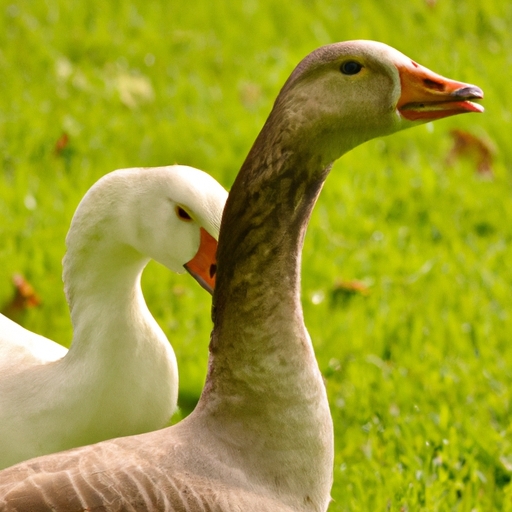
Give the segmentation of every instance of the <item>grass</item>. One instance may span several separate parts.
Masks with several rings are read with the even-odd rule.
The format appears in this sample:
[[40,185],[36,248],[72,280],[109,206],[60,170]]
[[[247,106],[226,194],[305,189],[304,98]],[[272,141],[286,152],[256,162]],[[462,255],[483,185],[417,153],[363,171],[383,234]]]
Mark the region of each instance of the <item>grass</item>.
[[[336,457],[331,511],[512,511],[512,430],[510,423],[512,376],[511,317],[512,253],[511,149],[512,4],[498,0],[396,3],[390,0],[346,2],[305,0],[279,3],[267,1],[197,2],[192,10],[187,2],[46,2],[0,2],[0,304],[10,298],[12,272],[23,272],[43,299],[41,307],[26,312],[24,326],[67,345],[72,335],[60,277],[65,235],[76,204],[96,179],[115,168],[183,163],[206,169],[229,188],[282,83],[299,59],[317,46],[338,40],[365,38],[385,41],[436,72],[481,86],[485,92],[486,114],[456,117],[368,143],[347,155],[334,166],[313,216],[303,253],[303,301],[307,324],[326,380],[335,425]],[[142,279],[148,304],[174,345],[180,365],[182,400],[197,398],[205,376],[210,298],[190,281],[151,263]],[[480,178],[472,160],[460,159],[447,164],[454,127],[490,141],[495,150],[492,181]],[[338,281],[360,280],[368,289],[367,295],[343,293]],[[69,135],[69,145],[57,155],[53,148],[64,132]]]

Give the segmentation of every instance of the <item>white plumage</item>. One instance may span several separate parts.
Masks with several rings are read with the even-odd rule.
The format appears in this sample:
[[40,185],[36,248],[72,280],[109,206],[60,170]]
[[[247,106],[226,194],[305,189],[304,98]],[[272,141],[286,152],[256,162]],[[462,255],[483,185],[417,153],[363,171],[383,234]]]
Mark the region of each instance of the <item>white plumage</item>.
[[65,290],[70,309],[74,333],[69,352],[57,343],[28,331],[0,314],[0,468],[29,458],[114,437],[145,432],[163,427],[176,409],[178,377],[175,355],[166,337],[148,310],[140,288],[140,275],[151,257],[175,272],[182,273],[188,263],[192,273],[199,271],[194,265],[199,257],[204,257],[205,275],[196,276],[202,281],[211,281],[208,265],[215,264],[216,239],[227,192],[211,177],[198,169],[182,166],[118,170],[103,177],[87,193],[77,208],[66,240],[67,252],[63,262]]

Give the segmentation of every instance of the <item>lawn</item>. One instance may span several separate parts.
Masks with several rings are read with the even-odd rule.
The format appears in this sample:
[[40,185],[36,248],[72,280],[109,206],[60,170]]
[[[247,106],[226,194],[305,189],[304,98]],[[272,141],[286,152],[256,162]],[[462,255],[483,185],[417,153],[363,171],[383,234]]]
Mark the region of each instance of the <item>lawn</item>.
[[[273,2],[266,0],[171,2],[66,2],[62,0],[0,2],[0,304],[7,303],[12,293],[11,275],[22,272],[41,298],[41,306],[27,310],[20,319],[27,328],[69,345],[71,328],[61,283],[61,263],[69,220],[84,192],[101,176],[115,168],[183,163],[207,170],[228,189],[270,109],[279,88],[300,58],[319,45],[346,39],[376,39],[387,43],[440,74],[479,85],[485,91],[485,114],[454,117],[365,144],[341,159],[334,167],[314,212],[303,253],[303,302],[307,324],[327,386],[335,424],[336,456],[331,511],[512,511],[512,350],[508,347],[512,336],[512,123],[512,3],[500,0],[412,0],[406,3],[387,0]],[[147,303],[176,349],[181,377],[181,402],[185,412],[199,395],[205,377],[210,320],[210,297],[187,277],[177,276],[151,263],[142,278]],[[485,173],[477,168],[483,151],[490,160]],[[455,141],[467,141],[465,149],[454,150]]]

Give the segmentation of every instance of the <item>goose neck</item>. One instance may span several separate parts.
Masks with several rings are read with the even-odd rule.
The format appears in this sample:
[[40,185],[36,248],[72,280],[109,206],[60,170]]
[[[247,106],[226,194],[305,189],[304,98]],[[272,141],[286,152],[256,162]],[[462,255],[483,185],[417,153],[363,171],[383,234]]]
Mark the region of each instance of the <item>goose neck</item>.
[[109,351],[118,358],[124,349],[134,350],[126,340],[148,337],[146,332],[154,328],[154,322],[147,308],[141,289],[140,281],[142,271],[148,261],[130,247],[103,243],[101,247],[84,244],[81,249],[70,248],[64,259],[64,275],[65,288],[70,310],[74,333],[69,355],[79,354],[83,358],[83,350],[91,351],[91,345],[98,343],[102,345],[99,353],[103,360],[107,360]]
[[[332,425],[324,384],[304,322],[300,299],[300,274],[302,245],[310,215],[330,168],[304,150],[292,152],[263,130],[244,164],[231,190],[224,213],[218,248],[218,270],[213,308],[214,330],[211,338],[208,377],[194,417],[201,419],[230,452],[243,454],[243,460],[234,459],[231,464],[240,464],[255,474],[255,480],[272,481],[291,496],[300,498],[301,505],[297,510],[303,510],[304,499],[319,503],[328,495],[332,479],[333,440]],[[261,145],[271,148],[269,153],[261,150]]]

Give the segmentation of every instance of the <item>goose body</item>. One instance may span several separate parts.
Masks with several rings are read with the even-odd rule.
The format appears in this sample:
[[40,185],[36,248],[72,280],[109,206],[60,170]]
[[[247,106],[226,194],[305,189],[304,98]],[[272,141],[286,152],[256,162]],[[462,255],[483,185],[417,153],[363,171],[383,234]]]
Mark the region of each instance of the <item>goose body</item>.
[[[169,342],[147,308],[140,287],[140,275],[151,257],[178,274],[185,271],[184,265],[207,287],[213,285],[208,266],[215,263],[216,238],[227,193],[213,178],[199,170],[183,166],[171,166],[159,168],[119,170],[104,176],[88,191],[74,215],[68,235],[63,275],[74,331],[69,351],[55,342],[31,332],[0,314],[0,468],[33,457],[120,436],[145,432],[163,427],[174,412],[177,404],[178,376],[175,355]],[[205,271],[202,276],[201,262]]]
[[1,380],[9,378],[11,374],[16,374],[20,368],[27,368],[31,366],[51,362],[64,357],[67,352],[66,348],[59,344],[35,333],[29,331],[0,313],[0,370],[2,374]]
[[0,473],[0,510],[5,511],[52,510],[164,511],[269,512],[325,511],[329,505],[333,463],[333,427],[324,385],[304,322],[300,301],[300,269],[302,244],[310,215],[333,161],[357,145],[377,136],[389,134],[425,121],[483,109],[469,100],[483,97],[479,88],[438,76],[385,44],[366,41],[354,41],[324,46],[306,57],[296,68],[281,91],[232,188],[224,211],[218,247],[218,271],[213,300],[214,329],[211,337],[208,375],[199,404],[191,415],[177,425],[156,432],[113,440],[26,462]]

